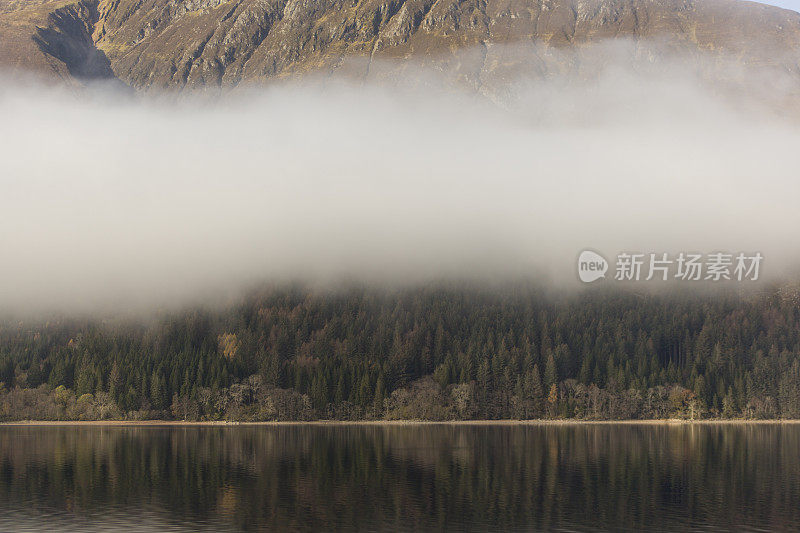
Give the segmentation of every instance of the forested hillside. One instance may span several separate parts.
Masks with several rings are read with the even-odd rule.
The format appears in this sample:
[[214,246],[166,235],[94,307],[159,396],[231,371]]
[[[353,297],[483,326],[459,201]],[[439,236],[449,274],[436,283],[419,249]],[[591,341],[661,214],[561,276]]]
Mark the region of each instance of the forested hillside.
[[759,418],[800,418],[800,307],[796,289],[776,288],[757,294],[676,292],[659,294],[636,294],[624,291],[598,290],[570,293],[545,292],[528,286],[492,290],[451,285],[389,291],[358,288],[328,292],[297,287],[265,290],[225,310],[189,310],[142,322],[52,320],[46,323],[5,322],[0,331],[0,419],[61,419],[158,418],[189,420],[424,419],[572,418],[595,419],[736,417]]

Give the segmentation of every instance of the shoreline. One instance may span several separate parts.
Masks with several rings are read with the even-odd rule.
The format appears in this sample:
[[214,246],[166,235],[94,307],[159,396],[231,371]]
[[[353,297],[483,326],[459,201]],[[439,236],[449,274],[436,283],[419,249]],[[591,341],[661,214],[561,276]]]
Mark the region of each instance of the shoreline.
[[465,420],[443,421],[408,420],[375,420],[353,421],[329,420],[299,421],[258,421],[254,422],[234,421],[180,421],[158,420],[117,420],[95,421],[40,421],[36,420],[24,421],[0,422],[0,427],[158,427],[199,427],[282,426],[425,426],[429,425],[472,426],[554,426],[587,425],[668,425],[672,426],[685,425],[791,425],[800,424],[800,419],[766,419],[762,420],[726,419],[691,420],[675,419],[621,420],[561,420],[537,419],[535,420]]

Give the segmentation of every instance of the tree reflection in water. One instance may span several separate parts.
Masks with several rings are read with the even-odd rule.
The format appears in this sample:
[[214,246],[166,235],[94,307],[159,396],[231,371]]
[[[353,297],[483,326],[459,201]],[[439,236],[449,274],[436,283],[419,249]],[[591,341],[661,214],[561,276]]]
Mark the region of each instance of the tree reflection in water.
[[1,530],[19,525],[48,527],[69,522],[73,527],[95,529],[131,520],[144,529],[152,519],[153,528],[276,529],[308,530],[363,529],[541,530],[555,528],[665,530],[759,527],[774,530],[800,528],[800,425],[756,424],[648,425],[643,424],[487,425],[299,425],[207,427],[0,427],[0,500]]

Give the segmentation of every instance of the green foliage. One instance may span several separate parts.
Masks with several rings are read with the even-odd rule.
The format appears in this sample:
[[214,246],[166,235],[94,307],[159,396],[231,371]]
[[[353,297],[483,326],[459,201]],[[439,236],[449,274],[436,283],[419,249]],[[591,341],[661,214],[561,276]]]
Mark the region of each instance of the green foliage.
[[[570,294],[548,294],[530,287],[490,291],[465,287],[434,287],[389,291],[357,289],[318,293],[294,287],[262,292],[231,308],[213,311],[194,310],[163,316],[146,324],[59,320],[41,324],[15,323],[0,324],[0,401],[17,390],[36,389],[44,384],[55,396],[41,407],[64,418],[72,394],[76,406],[104,402],[102,411],[129,417],[174,417],[182,419],[401,418],[528,418],[553,417],[598,418],[800,417],[800,308],[778,291],[757,296],[694,293],[637,295],[601,290]],[[2,417],[19,418],[7,402]]]

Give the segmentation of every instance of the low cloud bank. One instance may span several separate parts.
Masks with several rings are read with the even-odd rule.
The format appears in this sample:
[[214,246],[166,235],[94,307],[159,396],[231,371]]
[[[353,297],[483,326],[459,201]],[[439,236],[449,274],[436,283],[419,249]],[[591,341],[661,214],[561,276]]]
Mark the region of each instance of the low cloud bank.
[[117,96],[89,97],[3,80],[0,91],[0,302],[1,312],[119,310],[143,309],[194,302],[208,294],[231,293],[258,282],[361,280],[390,284],[454,277],[492,280],[541,276],[554,283],[575,282],[575,258],[586,247],[604,252],[761,251],[766,275],[793,275],[797,264],[800,186],[796,153],[800,131],[794,119],[779,119],[760,107],[759,97],[722,97],[692,76],[672,70],[649,73],[617,67],[601,69],[591,80],[510,80],[507,99],[492,102],[482,96],[414,88],[388,88],[386,84],[318,83],[289,84],[235,93],[219,99],[188,95],[176,100]]

